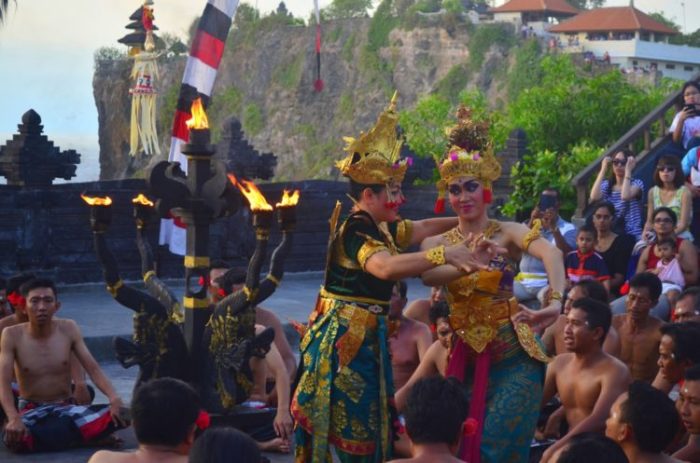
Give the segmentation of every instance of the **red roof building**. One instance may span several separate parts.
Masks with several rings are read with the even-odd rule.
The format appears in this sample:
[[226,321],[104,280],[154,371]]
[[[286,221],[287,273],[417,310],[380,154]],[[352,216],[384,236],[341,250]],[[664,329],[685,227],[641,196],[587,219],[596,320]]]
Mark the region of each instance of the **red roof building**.
[[550,16],[572,16],[578,14],[579,10],[572,6],[564,0],[511,0],[500,6],[488,9],[492,13],[523,13],[527,12],[532,13],[550,13]]
[[615,33],[650,34],[665,36],[679,34],[677,31],[655,20],[648,15],[632,6],[612,7],[600,8],[582,12],[570,19],[550,28],[551,33]]

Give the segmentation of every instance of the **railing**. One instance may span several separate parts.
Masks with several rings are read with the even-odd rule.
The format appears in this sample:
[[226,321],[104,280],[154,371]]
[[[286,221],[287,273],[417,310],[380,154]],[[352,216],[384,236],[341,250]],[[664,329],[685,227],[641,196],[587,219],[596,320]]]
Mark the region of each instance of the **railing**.
[[578,218],[582,217],[588,203],[590,181],[599,171],[602,160],[606,157],[613,157],[616,153],[625,148],[633,149],[638,142],[642,141],[643,148],[636,158],[638,167],[646,163],[649,158],[654,155],[657,148],[669,142],[672,136],[668,133],[667,112],[673,107],[681,95],[681,88],[671,95],[605,151],[602,155],[573,178],[571,182],[576,190],[577,198],[577,205],[574,216]]

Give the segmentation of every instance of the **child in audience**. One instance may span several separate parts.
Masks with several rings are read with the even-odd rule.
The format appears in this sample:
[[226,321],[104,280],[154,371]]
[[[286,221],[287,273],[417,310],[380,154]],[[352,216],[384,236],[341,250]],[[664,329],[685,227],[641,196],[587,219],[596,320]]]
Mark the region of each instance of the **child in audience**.
[[597,240],[597,232],[592,226],[584,225],[578,231],[576,237],[577,250],[568,253],[565,258],[565,266],[567,278],[567,287],[582,280],[591,279],[600,281],[608,292],[610,275],[606,264],[602,257],[595,251],[595,247]]
[[660,257],[655,269],[650,271],[656,274],[662,282],[662,294],[666,295],[671,306],[674,306],[685,286],[685,279],[676,255],[678,246],[675,239],[668,237],[661,240],[657,243],[657,247]]

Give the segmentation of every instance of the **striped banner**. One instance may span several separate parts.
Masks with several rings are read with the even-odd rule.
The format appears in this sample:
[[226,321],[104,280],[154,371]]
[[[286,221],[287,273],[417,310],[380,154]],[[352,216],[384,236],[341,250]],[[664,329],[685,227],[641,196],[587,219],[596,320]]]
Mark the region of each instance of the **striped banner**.
[[[232,21],[240,0],[208,0],[199,23],[186,65],[179,95],[172,129],[169,162],[179,162],[183,171],[187,173],[187,159],[181,152],[181,146],[188,141],[189,131],[185,123],[191,116],[190,109],[193,101],[200,96],[205,109],[207,107]],[[186,255],[186,236],[184,224],[176,218],[161,220],[159,244],[168,246],[173,254]]]

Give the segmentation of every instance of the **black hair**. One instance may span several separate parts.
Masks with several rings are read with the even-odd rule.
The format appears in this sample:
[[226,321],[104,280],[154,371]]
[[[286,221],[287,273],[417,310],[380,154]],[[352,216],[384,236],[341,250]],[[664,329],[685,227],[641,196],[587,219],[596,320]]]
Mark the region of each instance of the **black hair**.
[[235,267],[226,271],[223,275],[216,279],[216,282],[219,286],[221,288],[228,293],[232,292],[233,286],[245,283],[247,274],[247,269],[243,267]]
[[673,183],[676,189],[677,189],[683,186],[685,182],[685,177],[682,170],[681,160],[678,156],[670,154],[664,154],[658,159],[654,173],[653,178],[655,185],[661,187],[663,183],[660,177],[659,171],[659,167],[666,166],[675,168]]
[[652,219],[655,219],[658,214],[662,212],[667,213],[672,220],[672,223],[674,226],[678,224],[677,223],[678,218],[675,212],[671,209],[665,206],[661,206],[653,210],[652,215]]
[[593,432],[587,432],[573,435],[566,448],[559,456],[557,463],[630,463],[621,447],[613,440],[599,433]]
[[597,230],[592,226],[587,224],[583,224],[576,232],[576,236],[577,238],[579,234],[584,233],[589,233],[593,236],[594,240],[597,240],[598,236],[597,235]]
[[223,260],[220,259],[211,261],[209,266],[210,270],[213,269],[228,269],[230,268],[230,264]]
[[22,296],[26,298],[31,290],[39,288],[50,288],[53,292],[55,297],[57,297],[57,290],[55,284],[52,279],[44,278],[36,278],[26,281],[20,286],[19,290]]
[[677,240],[671,237],[667,237],[660,240],[656,243],[657,247],[659,247],[665,245],[669,245],[672,249],[677,250]]
[[700,92],[700,83],[696,81],[691,80],[685,82],[682,87],[680,95],[680,100],[681,106],[685,106],[685,104],[684,95],[687,88],[692,86],[693,87]]
[[450,312],[449,307],[446,301],[438,301],[431,305],[429,309],[429,319],[431,324],[435,325],[440,318],[448,318]]
[[133,420],[133,426],[138,442],[142,444],[152,444],[173,447],[183,442],[192,430],[200,410],[199,397],[196,391],[188,384],[180,380],[172,378],[159,378],[147,382],[136,388],[131,404],[131,412]]
[[604,286],[600,281],[592,279],[585,280],[579,280],[578,282],[574,283],[572,287],[578,287],[582,289],[587,297],[605,304],[609,303],[608,302],[608,295],[607,291]]
[[386,185],[376,184],[363,184],[350,180],[349,185],[349,195],[354,199],[358,201],[361,199],[362,192],[367,188],[371,189],[373,193],[377,194],[381,193],[382,190],[386,188]]
[[690,360],[692,364],[700,363],[700,323],[691,321],[686,322],[664,324],[660,329],[661,334],[668,336],[673,340],[673,354],[675,362],[682,362],[686,360]]
[[[626,162],[630,157],[634,157],[634,153],[631,149],[627,148],[623,148],[613,153],[612,159],[614,160],[617,155],[621,153],[623,154]],[[612,169],[611,169],[608,175],[608,177],[610,192],[612,192],[613,185],[617,180]]]
[[454,378],[446,379],[440,376],[436,376],[422,379],[414,384],[409,394],[406,405],[403,411],[406,424],[406,432],[413,443],[420,444],[443,443],[451,445],[459,441],[461,426],[467,416],[469,406],[466,395],[459,384]]
[[399,294],[402,299],[406,299],[407,293],[407,285],[405,281],[406,280],[400,280],[396,282],[399,292]]
[[642,272],[633,276],[630,280],[629,284],[630,288],[647,288],[650,298],[653,302],[657,302],[662,292],[662,284],[657,275],[649,272]]
[[21,274],[16,274],[12,276],[8,279],[7,290],[7,294],[14,292],[20,293],[20,286],[26,282],[35,279],[36,275],[33,273],[19,273]]
[[234,461],[237,463],[259,463],[262,461],[260,451],[256,443],[251,437],[236,429],[228,427],[218,427],[208,429],[200,436],[196,440],[190,451],[188,463],[228,463]]
[[698,286],[689,286],[691,287],[686,287],[680,294],[678,298],[678,300],[679,300],[685,297],[690,296],[696,297],[700,296],[700,287]]
[[554,193],[555,199],[556,197],[556,202],[559,203],[560,201],[560,193],[558,189],[550,186],[551,187],[546,187],[542,190],[543,194],[545,192],[549,192]]
[[601,338],[601,343],[604,342],[606,336],[610,328],[612,317],[612,313],[608,304],[588,297],[584,297],[577,300],[572,303],[572,308],[578,309],[584,311],[586,314],[586,319],[588,327],[592,330],[599,327],[603,329],[603,335]]
[[602,208],[606,208],[612,217],[614,218],[616,214],[615,206],[611,203],[611,202],[602,200],[594,204],[593,209],[594,214],[598,209]]
[[665,393],[642,381],[635,381],[629,386],[627,399],[620,406],[620,422],[631,425],[636,445],[644,452],[661,453],[673,440],[680,425],[680,420],[673,401]]
[[700,364],[697,364],[685,370],[684,379],[686,382],[689,381],[700,381]]

